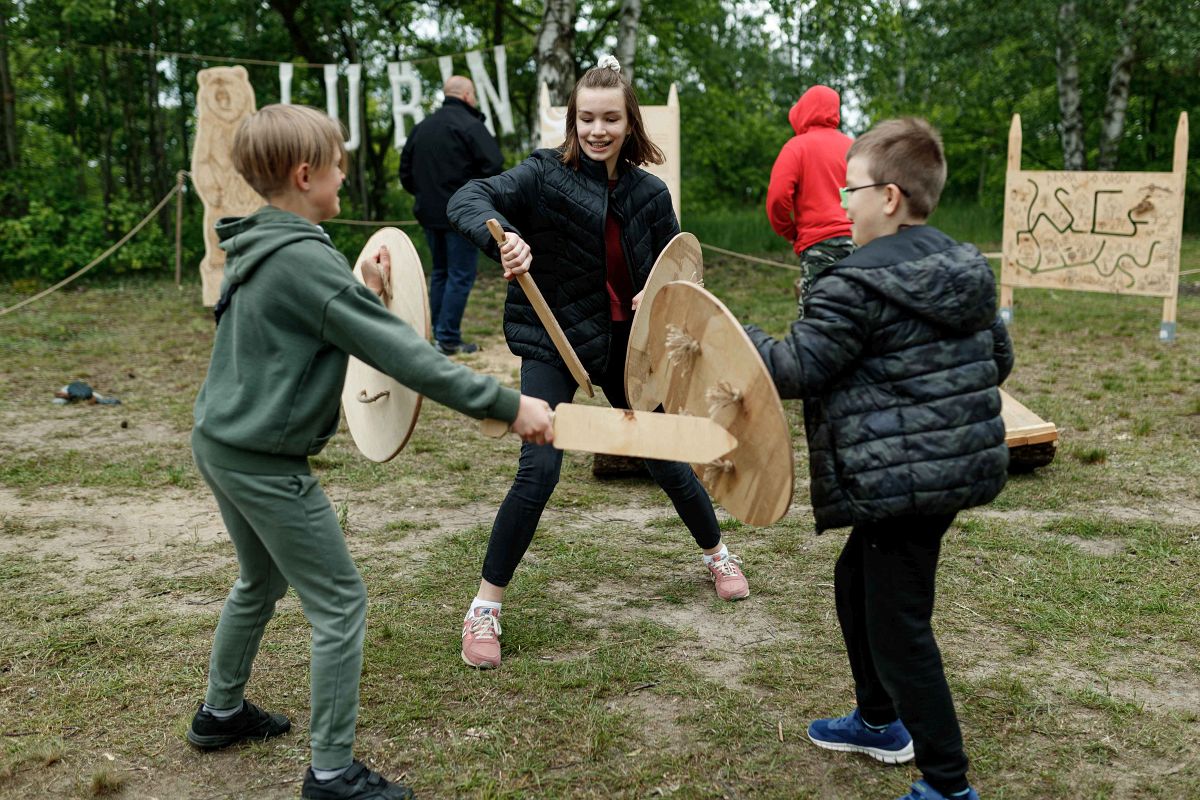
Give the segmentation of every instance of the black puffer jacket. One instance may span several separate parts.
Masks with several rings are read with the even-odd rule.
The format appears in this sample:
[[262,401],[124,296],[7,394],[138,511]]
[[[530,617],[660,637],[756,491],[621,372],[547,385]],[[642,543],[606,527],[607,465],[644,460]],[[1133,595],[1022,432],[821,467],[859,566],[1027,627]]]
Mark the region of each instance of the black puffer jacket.
[[[506,230],[517,232],[530,246],[532,257],[530,273],[590,376],[597,380],[605,371],[610,339],[610,311],[606,285],[605,220],[610,206],[621,227],[621,240],[635,293],[642,289],[659,253],[680,230],[667,188],[661,180],[638,168],[623,165],[612,193],[608,191],[606,165],[583,156],[578,171],[562,163],[557,150],[539,149],[519,165],[495,177],[470,181],[451,198],[448,209],[449,223],[497,262],[500,254],[486,227],[486,220],[494,216]],[[518,282],[509,283],[504,315],[504,333],[514,355],[562,366],[563,362]]]
[[784,398],[803,398],[810,459],[811,494],[818,531],[905,515],[947,514],[991,501],[1005,485],[1008,456],[998,386],[1013,368],[1011,340],[995,313],[995,280],[986,260],[973,245],[959,244],[933,227],[916,226],[873,241],[824,272],[814,281],[805,318],[794,323],[782,342],[751,326],[747,328]]
[[446,210],[448,199],[469,180],[497,175],[503,169],[503,157],[495,139],[486,127],[484,114],[464,101],[454,97],[446,97],[441,108],[413,128],[402,149],[400,165],[401,186],[414,195],[414,214],[423,226],[435,229],[448,229]]

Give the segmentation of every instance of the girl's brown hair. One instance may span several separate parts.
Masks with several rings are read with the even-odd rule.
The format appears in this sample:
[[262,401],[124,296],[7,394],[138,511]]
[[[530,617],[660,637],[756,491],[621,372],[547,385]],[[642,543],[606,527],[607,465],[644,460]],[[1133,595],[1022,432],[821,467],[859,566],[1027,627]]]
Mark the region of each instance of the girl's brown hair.
[[620,153],[620,160],[637,167],[646,163],[662,164],[665,159],[663,152],[651,141],[646,133],[636,93],[630,83],[614,69],[608,66],[597,66],[587,70],[574,87],[567,104],[565,141],[561,147],[561,159],[563,163],[575,169],[579,168],[581,156],[578,140],[576,116],[578,95],[581,89],[601,89],[620,88],[623,92],[628,120],[629,130]]

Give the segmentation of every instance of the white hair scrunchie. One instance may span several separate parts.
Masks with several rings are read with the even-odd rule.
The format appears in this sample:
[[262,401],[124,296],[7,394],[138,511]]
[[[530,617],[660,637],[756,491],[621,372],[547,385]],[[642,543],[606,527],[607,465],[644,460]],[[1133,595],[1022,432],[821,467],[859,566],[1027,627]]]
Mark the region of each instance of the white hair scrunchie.
[[614,55],[605,55],[600,57],[596,65],[597,68],[608,68],[619,74],[621,70],[619,62]]

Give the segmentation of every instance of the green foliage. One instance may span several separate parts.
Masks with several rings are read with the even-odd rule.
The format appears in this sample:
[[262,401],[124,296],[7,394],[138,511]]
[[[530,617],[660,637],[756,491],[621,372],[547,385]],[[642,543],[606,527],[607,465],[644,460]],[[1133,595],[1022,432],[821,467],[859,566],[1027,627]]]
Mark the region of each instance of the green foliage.
[[[144,217],[147,209],[127,198],[115,198],[108,207],[78,207],[78,200],[64,198],[61,204],[49,203],[42,199],[32,199],[24,216],[0,220],[0,262],[13,267],[3,276],[10,279],[35,278],[48,282],[55,281],[91,262]],[[105,273],[116,274],[145,270],[163,270],[167,263],[173,263],[172,250],[173,244],[159,225],[149,224],[136,236],[110,256],[104,263]]]
[[[190,167],[197,71],[225,63],[147,54],[152,50],[298,63],[292,100],[323,107],[326,99],[320,73],[306,64],[364,63],[363,144],[352,156],[344,197],[344,218],[411,220],[411,198],[398,186],[390,92],[381,64],[413,59],[431,108],[441,82],[436,56],[506,44],[515,133],[500,137],[509,166],[526,156],[537,128],[535,40],[544,4],[535,0],[408,3],[337,0],[251,4],[228,0],[137,0],[120,6],[109,0],[0,1],[16,106],[19,166],[0,170],[0,280],[55,281],[92,260],[140,220],[173,185],[176,171]],[[681,100],[683,221],[748,215],[755,228],[719,235],[765,252],[783,251],[760,213],[773,160],[792,133],[786,113],[802,92],[820,82],[843,93],[844,128],[856,135],[880,119],[905,113],[927,116],[943,133],[949,166],[947,205],[978,208],[975,221],[954,220],[970,240],[998,242],[1009,122],[1014,112],[1023,115],[1023,164],[1053,170],[1062,165],[1056,83],[1057,2],[985,3],[978,0],[854,0],[769,0],[758,5],[717,0],[646,0],[639,27],[634,79],[643,104],[662,104],[675,83]],[[1177,114],[1200,104],[1194,54],[1200,50],[1200,5],[1142,0],[1131,22],[1136,50],[1119,169],[1169,170]],[[1089,165],[1096,163],[1100,125],[1124,1],[1082,4],[1076,41]],[[171,269],[174,262],[171,207],[102,267],[108,273]],[[618,0],[578,6],[575,58],[580,72],[616,46]],[[185,209],[183,262],[193,269],[203,255],[200,206],[193,197]],[[277,70],[269,64],[250,64],[247,68],[259,106],[279,100]],[[1200,161],[1192,159],[1185,227],[1200,226]],[[363,240],[363,229],[329,226],[338,247],[354,253]],[[339,104],[346,117],[345,82]],[[460,54],[453,68],[466,69]]]

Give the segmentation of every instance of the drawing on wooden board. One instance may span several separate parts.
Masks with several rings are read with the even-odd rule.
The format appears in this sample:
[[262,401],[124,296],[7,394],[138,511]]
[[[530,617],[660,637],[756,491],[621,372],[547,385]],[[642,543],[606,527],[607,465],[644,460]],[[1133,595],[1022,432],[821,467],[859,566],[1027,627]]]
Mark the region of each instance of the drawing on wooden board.
[[1107,290],[1165,295],[1171,275],[1170,259],[1173,214],[1163,212],[1178,204],[1172,187],[1145,180],[1147,174],[1090,174],[1091,182],[1107,186],[1122,183],[1130,184],[1122,188],[1073,187],[1055,184],[1072,183],[1069,173],[1023,173],[1024,184],[1013,188],[1009,200],[1023,209],[1024,225],[1015,231],[1014,265],[1020,270],[1037,275],[1076,268],[1082,273],[1071,277],[1076,284],[1094,284]]
[[1151,296],[1165,298],[1160,340],[1174,339],[1186,170],[1188,125],[1186,114],[1181,114],[1176,132],[1172,172],[1124,172],[1034,171],[1021,169],[1021,131],[1019,115],[1014,115],[1009,137],[1000,292],[1001,315],[1011,323],[1013,287],[1037,287]]

